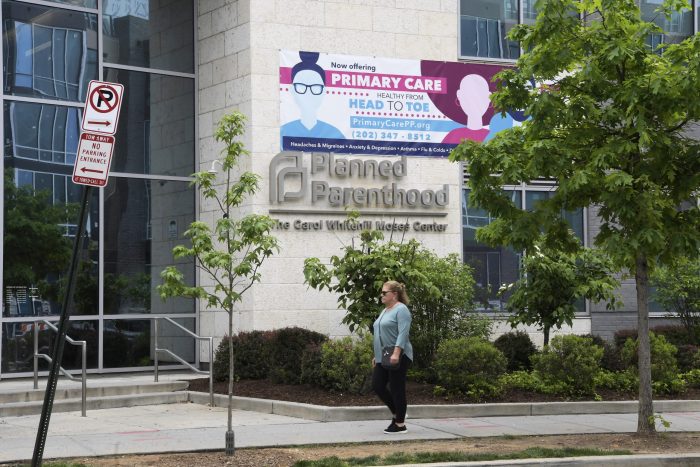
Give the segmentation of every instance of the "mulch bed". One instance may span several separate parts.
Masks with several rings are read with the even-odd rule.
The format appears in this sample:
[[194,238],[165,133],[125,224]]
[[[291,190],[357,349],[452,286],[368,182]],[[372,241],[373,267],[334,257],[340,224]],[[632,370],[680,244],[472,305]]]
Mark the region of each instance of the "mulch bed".
[[[327,406],[372,406],[381,405],[379,399],[371,392],[367,394],[352,394],[332,392],[310,385],[293,385],[275,384],[267,380],[241,380],[234,383],[233,392],[235,396],[288,401]],[[474,403],[475,401],[465,397],[451,397],[437,396],[433,394],[433,385],[409,381],[407,385],[407,400],[410,405],[453,404]],[[572,399],[560,396],[540,394],[522,391],[510,391],[499,398],[480,401],[484,403],[570,401],[575,400],[593,400],[592,398],[586,399]],[[601,390],[597,392],[605,401],[628,400],[636,400],[638,395],[605,390]],[[654,396],[655,400],[671,399],[688,400],[700,400],[700,389],[693,388],[680,395],[664,395]],[[208,378],[190,380],[189,390],[209,393],[209,383]],[[228,394],[228,386],[227,382],[214,382],[214,392],[218,394]]]

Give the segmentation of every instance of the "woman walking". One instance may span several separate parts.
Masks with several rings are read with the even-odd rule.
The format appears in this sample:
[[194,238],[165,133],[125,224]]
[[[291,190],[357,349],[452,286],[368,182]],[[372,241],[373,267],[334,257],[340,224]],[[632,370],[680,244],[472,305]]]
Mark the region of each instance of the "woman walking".
[[406,379],[407,371],[413,360],[413,350],[409,338],[411,319],[411,315],[407,306],[409,301],[404,284],[394,281],[388,281],[383,284],[381,294],[381,301],[385,307],[374,323],[373,346],[374,350],[372,383],[373,389],[378,396],[391,411],[393,416],[391,424],[383,431],[389,434],[399,434],[407,432],[405,424],[405,417],[407,405],[406,396]]

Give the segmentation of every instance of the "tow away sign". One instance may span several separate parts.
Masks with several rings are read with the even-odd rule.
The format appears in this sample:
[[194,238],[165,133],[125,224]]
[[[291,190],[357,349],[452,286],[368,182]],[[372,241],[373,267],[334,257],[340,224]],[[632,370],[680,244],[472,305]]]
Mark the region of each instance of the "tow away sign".
[[82,133],[81,136],[73,173],[72,179],[74,183],[101,187],[105,186],[107,182],[114,144],[115,140],[113,136],[88,133]]

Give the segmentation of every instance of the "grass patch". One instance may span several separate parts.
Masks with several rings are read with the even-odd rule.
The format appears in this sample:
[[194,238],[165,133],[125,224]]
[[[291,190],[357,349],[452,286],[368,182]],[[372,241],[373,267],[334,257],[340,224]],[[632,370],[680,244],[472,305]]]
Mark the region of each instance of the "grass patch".
[[554,449],[535,447],[516,452],[503,454],[491,453],[437,452],[406,453],[402,452],[393,453],[383,457],[375,455],[361,458],[351,458],[341,459],[335,456],[313,461],[298,461],[292,467],[345,467],[383,465],[414,464],[448,462],[461,462],[524,459],[541,458],[553,458],[614,455],[628,455],[632,452],[625,450],[604,450],[589,448],[570,448]]

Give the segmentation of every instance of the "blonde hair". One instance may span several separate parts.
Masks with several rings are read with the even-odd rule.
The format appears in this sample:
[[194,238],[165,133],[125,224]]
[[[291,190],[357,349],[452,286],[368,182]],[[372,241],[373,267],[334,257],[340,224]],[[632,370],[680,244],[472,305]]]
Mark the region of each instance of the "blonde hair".
[[397,297],[398,301],[406,305],[410,303],[406,290],[405,284],[395,281],[387,281],[383,284],[389,288],[389,290],[397,293]]

